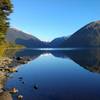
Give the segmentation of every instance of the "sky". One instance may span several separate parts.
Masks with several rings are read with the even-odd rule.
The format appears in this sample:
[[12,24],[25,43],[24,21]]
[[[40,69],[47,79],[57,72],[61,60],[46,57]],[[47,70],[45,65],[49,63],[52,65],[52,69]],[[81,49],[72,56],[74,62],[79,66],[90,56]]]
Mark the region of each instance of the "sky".
[[100,0],[11,0],[14,6],[14,12],[11,14],[10,19],[11,27],[13,27],[28,33],[33,35],[44,41],[50,41],[57,37],[68,36],[69,36],[85,25],[93,21],[99,20],[100,18]]

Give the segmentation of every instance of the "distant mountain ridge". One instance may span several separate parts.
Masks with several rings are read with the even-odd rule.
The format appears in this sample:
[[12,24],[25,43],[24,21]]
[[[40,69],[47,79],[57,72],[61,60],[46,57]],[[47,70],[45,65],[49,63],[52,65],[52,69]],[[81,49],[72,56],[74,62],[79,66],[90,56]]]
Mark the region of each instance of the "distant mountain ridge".
[[51,47],[55,48],[59,48],[62,43],[68,39],[68,37],[62,36],[64,37],[60,37],[56,38],[49,43],[49,47],[50,47],[53,48]]
[[99,47],[100,45],[100,21],[94,21],[96,22],[92,22],[88,24],[76,32],[65,41],[62,43],[61,47]]
[[8,31],[6,36],[6,40],[12,43],[14,43],[18,44],[23,45],[28,48],[41,48],[46,46],[46,43],[40,40],[34,36],[21,31],[14,28],[10,28]]
[[46,42],[42,41],[34,36],[26,33],[17,29],[13,28],[10,28],[7,33],[6,38],[6,40],[12,43],[14,43],[18,44],[23,45],[28,48],[59,48],[62,42],[63,43],[67,38],[68,37],[63,37],[57,38],[53,40],[50,42]]
[[72,47],[70,48],[75,47],[100,47],[100,21],[95,21],[93,22],[92,22],[86,25],[73,34],[69,37],[65,36],[66,37],[60,37],[56,38],[50,42],[46,42],[42,41],[34,36],[31,35],[26,33],[14,28],[10,28],[7,33],[6,38],[6,40],[12,43],[14,43],[18,44],[23,45],[28,48],[63,48]]

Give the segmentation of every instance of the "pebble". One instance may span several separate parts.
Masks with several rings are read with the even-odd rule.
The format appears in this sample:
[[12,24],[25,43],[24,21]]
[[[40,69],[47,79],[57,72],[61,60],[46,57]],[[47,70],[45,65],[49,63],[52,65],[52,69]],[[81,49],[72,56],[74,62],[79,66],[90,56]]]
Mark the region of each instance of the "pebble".
[[23,78],[24,77],[20,77],[18,78],[22,80]]
[[16,88],[12,88],[10,91],[10,93],[18,93],[18,90]]
[[22,82],[23,85],[25,82]]
[[18,95],[18,100],[23,100],[23,95]]
[[36,84],[34,86],[35,91],[36,90],[40,87]]
[[22,59],[22,57],[18,57],[15,59],[20,60]]
[[18,70],[15,71],[18,72]]

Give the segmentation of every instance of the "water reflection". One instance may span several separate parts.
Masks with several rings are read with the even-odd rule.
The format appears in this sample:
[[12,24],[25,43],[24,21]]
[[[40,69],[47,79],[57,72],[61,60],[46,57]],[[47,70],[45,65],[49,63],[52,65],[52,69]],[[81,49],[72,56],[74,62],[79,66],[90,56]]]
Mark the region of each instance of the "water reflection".
[[[2,57],[0,57],[0,66],[4,65],[5,64],[6,66],[15,67],[19,66],[20,64],[24,64],[28,63],[28,62],[36,59],[40,56],[46,54],[51,54],[56,57],[63,58],[69,58],[74,61],[74,62],[78,64],[82,67],[92,72],[96,72],[99,73],[100,71],[100,50],[99,48],[97,49],[73,49],[61,50],[63,49],[59,50],[55,50],[57,49],[53,50],[37,49],[25,49],[21,50],[11,49],[6,49],[5,52],[4,52],[1,54],[0,55],[2,55]],[[4,58],[5,56],[6,58],[6,59]],[[17,58],[20,57],[20,59]]]
[[[33,61],[37,59],[42,55],[47,54],[51,54],[55,57],[62,58],[60,59],[65,59],[67,63],[67,59],[70,59],[82,67],[89,71],[93,72],[100,73],[100,49],[83,49],[79,50],[76,49],[72,50],[74,49],[68,50],[43,50],[45,49],[41,50],[40,49],[36,50],[31,49],[15,50],[11,49],[7,49],[2,52],[0,52],[1,53],[0,56],[0,100],[12,100],[13,94],[12,96],[12,92],[16,92],[17,88],[16,87],[6,88],[5,85],[10,78],[12,78],[11,76],[13,73],[17,73],[18,68],[21,67],[20,65],[26,64],[31,61]],[[24,84],[24,80],[23,82],[22,77],[19,77],[19,81],[23,83],[21,84]],[[37,88],[38,86],[36,83],[34,87],[33,85],[33,87]],[[18,98],[18,93],[17,96]]]
[[15,56],[26,56],[31,58],[31,60],[35,60],[37,58],[41,55],[48,53],[51,53],[53,56],[61,58],[66,58],[64,59],[68,58],[72,59],[74,62],[78,64],[82,67],[92,72],[96,72],[99,73],[100,71],[100,50],[99,48],[97,49],[83,49],[79,50],[81,49],[76,50],[78,49],[70,50],[43,50],[45,49],[41,50],[34,50],[28,49],[30,50],[25,49],[21,51],[16,53]]
[[72,51],[68,53],[67,52],[67,56],[82,67],[92,72],[95,72],[100,73],[100,49],[86,49],[84,50],[80,50]]

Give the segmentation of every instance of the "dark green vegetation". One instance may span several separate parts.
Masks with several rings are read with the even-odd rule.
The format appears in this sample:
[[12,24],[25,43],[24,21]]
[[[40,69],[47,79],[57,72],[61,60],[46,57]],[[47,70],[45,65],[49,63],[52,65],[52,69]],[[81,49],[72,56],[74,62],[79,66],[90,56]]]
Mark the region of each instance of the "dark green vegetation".
[[13,7],[10,0],[0,0],[0,43],[4,41],[5,41],[5,37],[7,30],[9,26],[9,20],[8,16],[9,16],[11,12],[12,14],[12,9]]
[[3,48],[1,49],[6,48],[20,48],[23,46],[17,45],[14,43],[10,43],[10,42],[6,40],[6,34],[9,28],[9,16],[12,12],[13,10],[13,6],[10,0],[0,0],[0,48]]

